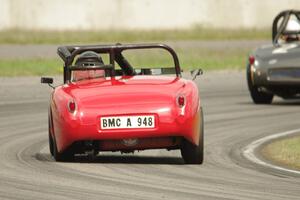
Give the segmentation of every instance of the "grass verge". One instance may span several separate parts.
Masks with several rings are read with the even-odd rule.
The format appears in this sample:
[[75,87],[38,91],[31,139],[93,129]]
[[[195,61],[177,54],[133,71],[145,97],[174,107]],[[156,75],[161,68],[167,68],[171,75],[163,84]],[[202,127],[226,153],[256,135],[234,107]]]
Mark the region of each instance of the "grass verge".
[[279,140],[269,144],[262,149],[262,153],[264,157],[280,165],[286,166],[290,168],[300,170],[300,136],[289,138]]
[[62,63],[60,60],[52,59],[42,59],[36,58],[38,59],[24,59],[10,60],[6,59],[4,60],[0,60],[0,76],[33,76],[50,75],[61,74],[62,72]]
[[[245,48],[244,50],[239,49],[231,51],[224,51],[208,50],[193,48],[195,49],[185,48],[180,48],[176,50],[180,61],[181,66],[183,70],[187,70],[197,68],[201,68],[205,71],[209,70],[232,69],[244,69],[246,56],[248,52]],[[0,76],[31,76],[54,75],[62,73],[62,62],[58,57],[55,59],[43,59],[39,58],[27,59],[0,59]],[[151,59],[146,51],[145,53],[132,54],[129,60],[131,63],[134,62],[135,66],[145,66],[149,67],[156,66],[162,67],[166,66],[170,66],[168,62],[170,58],[166,59],[163,54],[157,54]]]
[[138,30],[123,30],[89,31],[34,31],[14,30],[0,31],[0,44],[48,44],[85,43],[83,44],[92,43],[115,43],[115,41],[124,42],[135,42],[164,41],[193,40],[248,40],[267,39],[271,38],[271,31],[268,29],[212,29],[197,27],[191,29],[177,30],[150,30],[146,31]]

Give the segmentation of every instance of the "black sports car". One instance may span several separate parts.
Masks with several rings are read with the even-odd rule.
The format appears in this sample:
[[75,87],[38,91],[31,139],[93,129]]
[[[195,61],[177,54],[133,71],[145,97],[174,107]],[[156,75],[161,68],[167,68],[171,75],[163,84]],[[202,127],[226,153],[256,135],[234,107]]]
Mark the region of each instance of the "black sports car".
[[273,101],[273,96],[276,95],[286,99],[300,97],[300,22],[300,11],[292,10],[286,10],[278,14],[273,21],[272,30],[272,36],[273,44],[263,46],[258,48],[252,53],[249,56],[247,64],[247,81],[249,90],[254,103],[259,104],[269,104]]

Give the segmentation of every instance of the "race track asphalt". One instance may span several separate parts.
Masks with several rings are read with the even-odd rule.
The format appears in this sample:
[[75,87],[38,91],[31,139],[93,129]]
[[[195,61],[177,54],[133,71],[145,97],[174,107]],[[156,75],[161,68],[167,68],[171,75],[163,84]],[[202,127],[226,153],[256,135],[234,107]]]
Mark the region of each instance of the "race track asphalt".
[[184,165],[179,151],[152,150],[129,154],[112,153],[100,154],[94,161],[84,160],[73,163],[58,163],[53,161],[49,154],[47,136],[47,115],[49,88],[45,85],[39,85],[39,77],[13,78],[0,78],[0,199],[98,199],[166,199],[170,200],[199,199],[203,200],[210,199],[216,200],[221,199],[259,200],[264,199],[276,200],[281,199],[287,200],[300,199],[300,176],[267,168],[252,163],[243,157],[242,149],[256,139],[275,133],[300,128],[300,122],[299,101],[286,101],[276,98],[272,105],[255,105],[251,102],[245,83],[245,73],[236,71],[225,71],[221,72],[208,72],[196,80],[201,93],[205,119],[205,159],[203,165]]

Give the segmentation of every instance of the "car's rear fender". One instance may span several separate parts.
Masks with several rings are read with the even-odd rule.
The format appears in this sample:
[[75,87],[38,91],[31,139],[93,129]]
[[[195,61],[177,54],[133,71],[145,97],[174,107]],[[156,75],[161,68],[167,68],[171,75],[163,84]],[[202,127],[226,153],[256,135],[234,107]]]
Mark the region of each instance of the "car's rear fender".
[[[51,106],[53,110],[53,120],[55,136],[57,143],[58,150],[61,151],[70,146],[73,142],[81,140],[96,140],[117,139],[137,137],[145,138],[146,137],[182,136],[194,144],[199,144],[200,120],[200,104],[198,90],[194,83],[188,80],[186,84],[182,89],[181,88],[171,101],[148,105],[138,105],[130,107],[126,106],[117,106],[115,109],[102,107],[102,108],[98,110],[94,107],[85,107],[81,105],[79,100],[74,99],[77,104],[76,112],[70,113],[67,107],[69,99],[73,97],[65,93],[61,90],[56,91],[55,97],[52,101]],[[114,115],[127,114],[131,115],[148,114],[154,114],[159,117],[161,125],[160,130],[131,130],[129,133],[128,130],[120,131],[101,132],[100,127],[100,116],[104,115]],[[176,104],[178,94],[179,95],[184,95],[186,100],[185,106],[181,107]]]

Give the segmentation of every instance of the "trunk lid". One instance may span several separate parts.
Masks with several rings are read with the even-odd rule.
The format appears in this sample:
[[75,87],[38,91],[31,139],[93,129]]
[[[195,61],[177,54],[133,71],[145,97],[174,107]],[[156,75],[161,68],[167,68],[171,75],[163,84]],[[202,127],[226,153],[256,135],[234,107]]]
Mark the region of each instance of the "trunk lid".
[[283,44],[279,46],[276,46],[270,45],[259,48],[255,51],[255,57],[259,60],[261,65],[264,66],[269,66],[273,68],[282,67],[300,67],[300,58],[299,56],[300,52],[300,48],[299,43],[289,43],[287,44]]
[[68,90],[70,95],[76,100],[79,109],[91,112],[98,111],[106,115],[140,113],[156,113],[158,109],[167,108],[170,110],[170,106],[176,105],[176,98],[177,96],[185,85],[185,81],[177,77],[147,76],[134,76],[132,77],[119,77],[115,79],[103,80],[96,79],[77,82],[69,84]]

